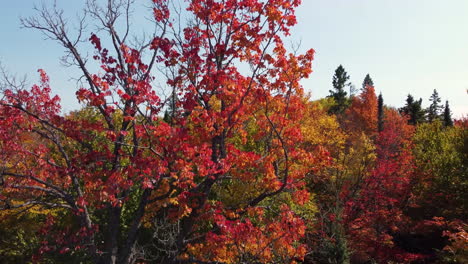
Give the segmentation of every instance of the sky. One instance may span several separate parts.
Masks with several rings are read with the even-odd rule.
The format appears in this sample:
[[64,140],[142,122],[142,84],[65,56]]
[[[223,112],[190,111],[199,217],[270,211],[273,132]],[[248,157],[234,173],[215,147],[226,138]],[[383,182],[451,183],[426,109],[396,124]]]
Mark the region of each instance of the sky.
[[[316,51],[311,77],[302,82],[304,88],[312,94],[312,98],[316,99],[327,96],[332,88],[331,81],[335,69],[341,64],[351,77],[350,81],[357,87],[361,87],[362,82],[367,72],[372,77],[377,93],[381,92],[386,105],[400,107],[404,105],[406,97],[410,92],[415,98],[423,98],[423,106],[428,107],[430,96],[435,88],[443,101],[448,100],[454,117],[468,116],[468,0],[303,0],[301,5],[297,10],[297,24],[286,43],[300,44],[300,52],[312,48]],[[31,83],[37,80],[37,68],[45,69],[51,77],[52,90],[60,95],[64,112],[79,108],[75,98],[76,83],[72,78],[77,76],[77,70],[63,67],[59,62],[64,50],[57,44],[44,38],[39,32],[20,28],[19,17],[32,16],[34,3],[40,4],[42,1],[24,0],[22,1],[5,1],[0,10],[0,30],[2,38],[0,45],[0,62],[9,72],[20,75],[27,74]],[[72,19],[81,8],[84,1],[57,0],[57,4],[65,9],[67,15]],[[53,0],[41,0],[46,3],[53,3]]]

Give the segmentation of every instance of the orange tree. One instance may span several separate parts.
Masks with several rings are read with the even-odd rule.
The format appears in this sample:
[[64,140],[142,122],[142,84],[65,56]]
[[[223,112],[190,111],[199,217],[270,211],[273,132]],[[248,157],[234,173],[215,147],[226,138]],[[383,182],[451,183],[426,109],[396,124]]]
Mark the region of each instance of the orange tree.
[[[61,114],[59,97],[50,97],[49,78],[41,69],[41,83],[30,89],[5,89],[0,104],[0,143],[2,191],[2,209],[35,207],[60,210],[70,224],[64,224],[61,216],[49,215],[42,223],[40,235],[42,240],[37,257],[57,252],[66,256],[98,263],[129,263],[155,261],[160,263],[267,262],[275,260],[284,263],[301,259],[306,251],[299,241],[304,234],[304,223],[286,203],[272,207],[261,205],[283,192],[290,193],[299,204],[308,194],[304,188],[303,177],[314,164],[315,158],[296,144],[301,138],[300,128],[296,125],[304,106],[300,81],[311,73],[312,49],[301,55],[289,54],[283,45],[282,39],[296,22],[294,9],[300,4],[300,0],[204,0],[194,0],[179,4],[163,0],[152,0],[152,25],[155,30],[141,39],[131,37],[130,22],[133,1],[107,1],[106,6],[99,6],[98,1],[88,0],[86,7],[87,15],[76,26],[79,34],[71,34],[62,12],[54,7],[39,9],[36,17],[22,19],[23,26],[38,30],[65,48],[64,62],[81,70],[80,86],[76,93],[77,99],[88,107],[81,112],[67,116]],[[219,195],[233,190],[229,187],[237,181],[256,186],[242,202],[227,203]],[[246,147],[248,130],[252,121],[257,129],[254,136],[261,146],[260,150]],[[89,62],[80,48],[86,35],[93,46],[95,63]],[[37,144],[26,144],[22,137],[26,134],[41,138]],[[98,33],[86,33],[87,23],[93,23]],[[167,99],[163,98],[163,92],[171,93]],[[160,117],[167,110],[165,121]]]

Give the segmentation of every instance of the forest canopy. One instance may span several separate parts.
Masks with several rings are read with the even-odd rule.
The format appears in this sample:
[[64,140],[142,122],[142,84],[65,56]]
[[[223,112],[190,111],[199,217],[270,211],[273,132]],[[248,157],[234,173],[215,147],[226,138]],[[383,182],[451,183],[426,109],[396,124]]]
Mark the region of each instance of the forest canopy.
[[78,23],[71,24],[57,5],[38,7],[35,16],[20,19],[23,27],[43,33],[48,42],[64,50],[63,65],[79,70],[75,95],[82,108],[64,113],[61,99],[52,93],[49,76],[43,68],[38,70],[39,81],[30,87],[2,70],[0,106],[0,262],[7,263],[315,263],[468,263],[467,205],[468,181],[468,123],[467,118],[453,119],[448,100],[444,103],[435,89],[425,110],[421,100],[408,93],[405,105],[399,108],[386,105],[384,94],[377,96],[371,74],[364,76],[359,90],[349,82],[349,75],[343,65],[339,65],[330,80],[329,97],[313,101],[300,82],[311,76],[315,50],[310,49],[301,54],[284,43],[296,21],[295,11],[300,0],[233,0],[147,1],[148,31],[140,36],[132,30],[132,7],[140,3],[130,0],[87,1]]

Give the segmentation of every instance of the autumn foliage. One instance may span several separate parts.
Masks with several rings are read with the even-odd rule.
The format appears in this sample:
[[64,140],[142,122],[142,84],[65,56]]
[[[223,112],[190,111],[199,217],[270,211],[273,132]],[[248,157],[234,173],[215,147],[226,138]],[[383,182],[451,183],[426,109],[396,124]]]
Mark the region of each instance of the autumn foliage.
[[[337,104],[332,100],[311,101],[299,82],[312,73],[313,49],[301,54],[289,52],[284,43],[296,21],[295,10],[301,1],[273,0],[186,1],[178,7],[168,0],[152,0],[151,4],[153,32],[141,41],[131,41],[128,36],[131,1],[112,1],[102,7],[95,1],[88,1],[86,9],[98,29],[85,36],[83,21],[78,27],[79,35],[73,41],[60,11],[40,8],[37,17],[22,20],[23,25],[42,32],[65,48],[70,63],[81,71],[81,82],[75,93],[83,108],[67,113],[62,112],[60,97],[52,95],[49,78],[44,70],[39,70],[40,83],[29,88],[11,86],[2,90],[0,102],[0,226],[1,244],[15,245],[0,251],[0,257],[9,262],[67,263],[407,263],[438,260],[453,261],[466,260],[466,202],[463,193],[466,188],[466,125],[447,128],[408,125],[408,118],[390,107],[384,110],[383,131],[378,131],[378,104],[374,86],[366,85],[359,95],[349,98],[348,108],[337,116],[328,112]],[[427,133],[433,133],[430,141],[442,144],[446,159],[433,162],[425,156]],[[437,250],[414,247],[414,232],[440,243]],[[89,63],[80,45],[86,39],[95,61]],[[431,209],[428,199],[448,210]]]

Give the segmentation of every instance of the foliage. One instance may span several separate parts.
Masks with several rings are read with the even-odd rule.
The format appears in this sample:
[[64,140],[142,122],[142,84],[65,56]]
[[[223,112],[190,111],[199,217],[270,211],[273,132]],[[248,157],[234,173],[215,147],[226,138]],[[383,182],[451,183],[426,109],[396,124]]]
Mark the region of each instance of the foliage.
[[347,99],[347,92],[344,90],[346,85],[350,85],[348,82],[350,77],[342,65],[339,65],[334,74],[332,83],[334,90],[330,90],[330,97],[334,99],[336,104],[330,109],[330,113],[336,114],[340,114],[344,112],[348,106],[349,103]]
[[438,94],[437,90],[434,89],[433,93],[430,98],[429,101],[431,101],[431,103],[429,107],[426,111],[427,111],[427,118],[429,122],[432,122],[436,120],[440,120],[442,110],[443,106],[441,104],[440,106],[441,100],[441,99]]
[[[50,80],[44,70],[39,70],[40,82],[29,89],[4,75],[0,101],[0,263],[97,263],[102,264],[159,263],[335,263],[463,263],[467,262],[468,118],[453,121],[447,100],[443,117],[438,92],[434,90],[426,121],[422,101],[408,95],[405,106],[398,110],[384,105],[382,95],[376,96],[372,78],[367,74],[359,94],[354,96],[348,74],[341,64],[335,71],[330,96],[314,101],[304,91],[300,83],[311,74],[314,51],[289,53],[283,42],[296,22],[295,12],[300,0],[229,0],[151,1],[151,31],[135,37],[130,26],[135,1],[129,0],[108,0],[106,6],[95,0],[87,0],[83,18],[72,29],[57,6],[39,8],[36,17],[22,19],[22,26],[40,31],[65,48],[64,64],[77,67],[81,75],[76,96],[82,107],[69,113],[62,112],[60,98],[51,94]],[[92,63],[87,58],[86,41],[94,51]]]
[[407,262],[413,258],[394,246],[392,235],[400,229],[405,222],[405,217],[402,211],[410,194],[410,190],[413,171],[410,138],[413,130],[406,124],[406,120],[393,110],[387,110],[384,130],[379,134],[376,144],[377,161],[371,175],[364,179],[363,187],[355,198],[347,201],[346,206],[346,222],[349,228],[349,235],[352,242],[351,247],[358,253],[353,256],[361,261],[374,259],[379,263],[389,260],[400,262]]
[[352,131],[360,131],[371,137],[375,136],[377,131],[378,111],[378,102],[377,97],[375,93],[374,87],[370,86],[366,86],[358,97],[353,97],[351,101],[351,105],[347,111],[346,124],[347,130]]
[[468,190],[468,180],[466,176],[468,174],[466,145],[468,134],[466,128],[456,127],[444,127],[441,122],[436,122],[429,124],[423,124],[418,127],[414,136],[414,140],[415,146],[413,150],[416,160],[416,165],[422,176],[418,191],[422,193],[418,196],[422,199],[419,203],[421,207],[418,215],[427,218],[434,216],[444,217],[450,219],[466,219],[468,200],[465,194]]
[[448,99],[445,104],[443,115],[443,121],[445,126],[453,126],[453,122],[451,114],[451,111],[449,106]]
[[374,83],[372,79],[369,74],[367,74],[364,79],[362,86],[362,90],[366,89],[367,86],[371,86],[374,87]]
[[[287,52],[281,39],[296,22],[293,11],[300,1],[189,1],[186,14],[193,20],[186,25],[172,23],[177,15],[167,1],[153,0],[153,23],[157,24],[153,38],[139,46],[117,32],[116,21],[124,22],[129,10],[126,5],[113,2],[102,8],[94,1],[88,1],[87,11],[102,29],[88,38],[95,50],[94,58],[102,69],[94,72],[81,55],[77,45],[82,40],[72,41],[59,11],[39,10],[38,18],[23,20],[25,27],[38,29],[65,47],[84,76],[85,83],[76,91],[77,99],[86,106],[84,110],[65,117],[60,113],[60,98],[50,96],[49,77],[40,70],[41,84],[30,89],[5,90],[1,105],[1,157],[7,162],[2,171],[5,201],[21,200],[20,208],[34,203],[42,207],[60,208],[70,215],[72,224],[64,225],[65,218],[49,217],[42,227],[53,236],[41,242],[39,256],[58,251],[82,257],[82,261],[105,263],[132,263],[150,260],[165,263],[200,261],[234,261],[287,262],[303,258],[305,249],[300,240],[304,234],[303,220],[284,202],[271,209],[259,210],[269,200],[287,190],[296,202],[303,205],[309,196],[304,187],[304,176],[316,165],[314,154],[296,146],[302,135],[297,125],[304,109],[303,94],[299,81],[310,74],[313,49],[299,56]],[[165,123],[160,117],[167,107],[154,86],[156,80],[166,82],[178,100],[171,100],[170,121]],[[242,199],[231,201],[223,199],[223,194],[234,189],[243,194]],[[40,138],[39,144],[31,146],[20,137],[26,132]],[[141,246],[154,230],[154,237],[160,236],[161,227],[165,237],[149,243],[150,249]],[[249,147],[248,134],[261,143],[257,148]],[[156,67],[165,67],[170,75],[157,75]],[[238,64],[253,68],[249,73],[241,73]],[[238,183],[256,187],[242,190]],[[110,39],[111,49],[105,48],[106,38]],[[178,26],[185,27],[178,35]]]
[[406,105],[404,107],[400,108],[400,113],[408,117],[408,123],[412,125],[415,125],[421,123],[425,121],[425,112],[423,108],[422,107],[422,99],[415,101],[412,95],[408,94],[406,101]]
[[381,93],[380,93],[378,97],[378,113],[377,111],[378,122],[377,127],[378,125],[378,131],[379,133],[383,131],[384,117],[384,110],[383,97]]

